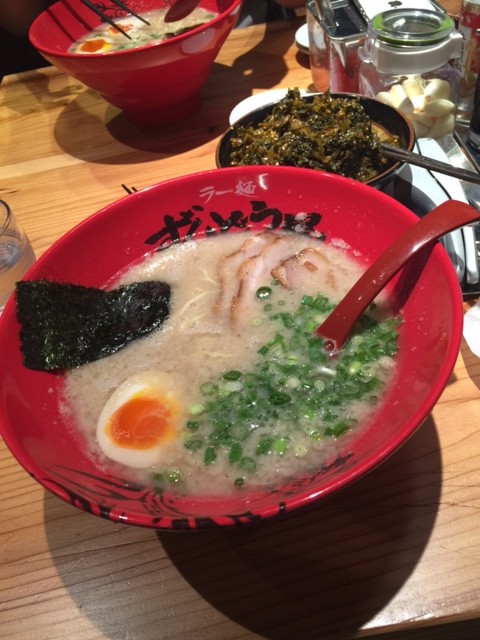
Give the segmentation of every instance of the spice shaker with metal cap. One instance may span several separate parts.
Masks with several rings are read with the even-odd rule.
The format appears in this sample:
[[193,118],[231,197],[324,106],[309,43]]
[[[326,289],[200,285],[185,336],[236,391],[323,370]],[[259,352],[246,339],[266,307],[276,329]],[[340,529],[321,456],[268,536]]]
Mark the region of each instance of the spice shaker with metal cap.
[[333,92],[349,92],[358,93],[358,72],[359,62],[357,50],[364,40],[367,28],[367,23],[361,16],[353,2],[345,2],[345,0],[309,0],[306,5],[306,11],[309,39],[310,65],[313,82],[318,91],[323,91],[328,88]]
[[359,75],[359,90],[361,94],[376,98],[398,109],[411,121],[417,136],[437,138],[454,130],[455,122],[455,112],[458,95],[459,71],[456,61],[462,55],[463,37],[456,31],[454,22],[445,12],[405,8],[383,12],[373,17],[368,26],[365,43],[358,51],[361,61]]

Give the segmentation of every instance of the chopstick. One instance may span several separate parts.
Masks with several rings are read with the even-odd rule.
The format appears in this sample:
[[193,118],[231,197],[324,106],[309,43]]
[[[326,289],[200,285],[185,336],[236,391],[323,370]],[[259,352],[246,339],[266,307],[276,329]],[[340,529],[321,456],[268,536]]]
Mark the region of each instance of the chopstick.
[[[83,4],[95,13],[104,21],[108,23],[119,32],[129,39],[132,37],[120,26],[113,20],[108,16],[104,14],[102,10],[99,9],[93,4],[88,0],[80,0]],[[111,0],[113,3],[126,12],[141,20],[146,24],[150,24],[147,20],[135,12],[118,0]]]
[[124,10],[125,12],[130,14],[144,22],[145,24],[150,25],[150,23],[144,18],[140,15],[135,12],[127,6],[118,0],[111,0],[112,3],[116,5],[120,8]]
[[132,187],[128,187],[127,185],[122,183],[121,186],[129,195],[137,192],[137,188],[133,186]]
[[99,16],[102,20],[107,22],[119,32],[123,34],[126,37],[131,40],[130,35],[114,22],[111,18],[107,16],[100,10],[95,6],[88,0],[80,0],[83,4]]
[[450,164],[419,155],[401,148],[394,147],[382,142],[381,148],[388,157],[402,161],[434,171],[480,185],[480,173],[464,169],[459,168]]

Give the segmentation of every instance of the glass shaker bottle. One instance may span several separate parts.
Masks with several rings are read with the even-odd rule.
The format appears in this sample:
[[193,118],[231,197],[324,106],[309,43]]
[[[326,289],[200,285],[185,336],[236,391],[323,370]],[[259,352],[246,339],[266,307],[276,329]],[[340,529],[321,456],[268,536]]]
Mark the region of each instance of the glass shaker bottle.
[[462,54],[463,38],[455,29],[454,22],[445,12],[406,8],[386,11],[375,16],[369,23],[365,44],[360,48],[359,93],[376,98],[400,110],[411,122],[417,136],[437,138],[454,130],[455,123],[455,110],[458,97],[459,69],[455,62]]
[[306,20],[308,32],[309,46],[310,66],[313,83],[317,91],[324,91],[328,89],[330,80],[328,42],[326,34],[323,25],[323,17],[320,13],[321,4],[314,0],[309,0],[306,5]]

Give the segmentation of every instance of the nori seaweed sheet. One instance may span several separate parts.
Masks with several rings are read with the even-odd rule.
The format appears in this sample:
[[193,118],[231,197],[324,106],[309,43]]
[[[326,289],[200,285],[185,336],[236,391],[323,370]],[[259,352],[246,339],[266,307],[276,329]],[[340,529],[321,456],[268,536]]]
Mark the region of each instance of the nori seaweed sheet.
[[15,294],[17,318],[20,324],[20,339],[23,363],[28,369],[52,371],[79,366],[113,354],[133,340],[149,333],[159,327],[169,315],[170,289],[168,284],[158,281],[148,281],[124,285],[110,291],[73,284],[39,280],[17,282]]

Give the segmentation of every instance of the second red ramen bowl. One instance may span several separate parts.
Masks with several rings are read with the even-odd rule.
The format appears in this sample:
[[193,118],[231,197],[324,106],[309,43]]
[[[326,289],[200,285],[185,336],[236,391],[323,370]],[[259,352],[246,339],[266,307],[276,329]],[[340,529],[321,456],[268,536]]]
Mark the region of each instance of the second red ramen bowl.
[[[318,468],[262,489],[244,488],[227,495],[189,495],[156,488],[152,482],[131,481],[125,469],[102,464],[89,453],[85,438],[61,405],[65,380],[62,372],[51,373],[25,368],[21,352],[15,302],[11,297],[0,318],[0,433],[15,458],[43,487],[65,501],[89,513],[117,522],[167,530],[193,530],[243,526],[268,520],[319,500],[358,480],[391,455],[417,430],[435,405],[449,379],[457,357],[462,333],[463,311],[461,292],[452,264],[439,243],[422,263],[410,263],[388,286],[389,297],[404,320],[400,328],[396,370],[380,407],[361,429],[338,441],[338,453],[318,463]],[[338,248],[365,268],[418,219],[408,209],[379,190],[333,174],[297,168],[256,166],[219,169],[173,179],[122,198],[84,221],[53,245],[28,272],[25,278],[110,288],[118,276],[150,254],[169,249],[170,243],[201,242],[203,236],[218,236],[219,243],[227,235],[241,233],[246,229],[304,233]]]
[[[117,51],[91,54],[69,53],[70,46],[77,40],[99,25],[102,19],[78,0],[63,0],[54,4],[39,15],[30,28],[29,37],[32,44],[47,61],[99,93],[107,102],[121,109],[132,122],[142,126],[154,126],[180,121],[196,111],[200,103],[200,91],[210,73],[213,62],[236,21],[241,0],[200,0],[198,7],[219,14],[207,23],[192,30],[156,44]],[[138,14],[166,7],[164,0],[125,0],[125,4]],[[102,3],[104,13],[112,19],[125,18],[125,13],[112,3]]]

